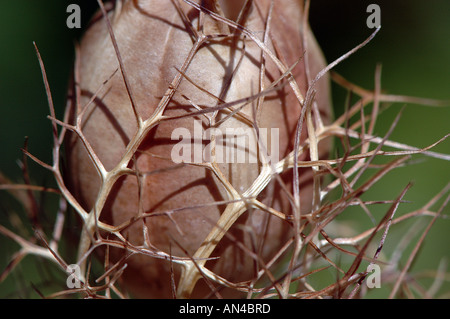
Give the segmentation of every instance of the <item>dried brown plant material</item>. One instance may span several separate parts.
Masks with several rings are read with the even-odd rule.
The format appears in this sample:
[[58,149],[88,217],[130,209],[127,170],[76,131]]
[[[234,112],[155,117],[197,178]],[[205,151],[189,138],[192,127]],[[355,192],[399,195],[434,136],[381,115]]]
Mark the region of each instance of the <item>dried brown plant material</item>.
[[[166,258],[160,259],[142,254],[135,254],[126,259],[127,267],[121,280],[130,292],[140,297],[160,298],[173,296],[172,275],[180,297],[212,295],[211,287],[202,280],[194,287],[202,276],[199,265],[230,282],[253,280],[293,234],[289,223],[280,217],[292,214],[292,175],[289,171],[272,180],[268,187],[257,178],[263,170],[271,169],[263,159],[265,146],[271,155],[278,151],[281,159],[293,150],[296,129],[310,80],[305,70],[313,77],[325,66],[324,58],[309,28],[304,29],[303,1],[177,1],[125,0],[116,2],[116,7],[108,13],[108,21],[103,17],[93,20],[80,45],[76,70],[81,97],[72,116],[75,131],[69,144],[71,188],[85,210],[98,217],[100,221],[120,228],[114,233],[131,245],[165,253]],[[175,163],[172,151],[178,142],[171,137],[176,128],[186,128],[194,138],[195,121],[201,121],[203,132],[210,128],[216,128],[210,140],[202,141],[214,148],[227,128],[251,128],[254,133],[278,128],[279,138],[274,144],[260,145],[259,163],[222,162],[217,158],[205,156],[195,163]],[[309,125],[328,123],[330,112],[328,80],[325,75],[317,84]],[[300,180],[301,212],[311,212],[313,187],[312,169],[301,169]],[[246,295],[236,290],[219,287],[218,294],[226,297]],[[328,150],[328,144],[322,141],[312,156],[322,159]],[[94,232],[98,224],[86,222],[85,238],[101,235]],[[127,253],[125,249],[112,249],[111,258],[117,261]],[[186,258],[185,264],[168,261],[167,256]],[[304,124],[301,139],[302,143],[311,131]],[[311,155],[305,150],[298,159],[305,160]],[[79,254],[85,253],[89,245],[85,242]],[[272,216],[262,205],[280,214]],[[192,158],[199,155],[197,149],[193,148]]]
[[[418,273],[411,266],[432,226],[439,219],[447,219],[450,183],[420,208],[402,215],[398,207],[409,207],[409,200],[403,200],[411,185],[405,180],[405,187],[394,200],[369,197],[373,186],[397,168],[412,164],[411,155],[417,154],[449,161],[450,155],[430,150],[447,140],[449,133],[427,146],[408,145],[389,139],[399,123],[401,111],[384,136],[378,135],[375,128],[379,114],[393,103],[444,106],[450,102],[383,93],[380,65],[375,68],[375,86],[373,90],[360,87],[332,71],[332,81],[360,98],[333,122],[329,124],[328,93],[325,75],[337,65],[370,42],[381,29],[376,29],[367,39],[326,66],[309,32],[287,33],[297,20],[300,30],[307,28],[308,0],[301,15],[301,3],[284,1],[212,1],[174,0],[163,4],[156,2],[152,10],[167,9],[167,17],[149,13],[151,1],[97,1],[101,9],[94,18],[81,46],[76,46],[77,58],[74,70],[74,81],[64,119],[57,119],[44,62],[35,44],[48,101],[53,135],[53,161],[49,165],[30,153],[25,141],[21,163],[23,182],[15,183],[0,175],[0,190],[8,192],[24,207],[25,219],[14,212],[8,215],[10,224],[0,224],[0,233],[19,246],[0,275],[0,283],[21,270],[16,267],[28,255],[49,261],[66,274],[62,281],[45,280],[31,289],[41,297],[58,298],[71,296],[101,298],[138,296],[143,297],[225,297],[244,296],[252,298],[365,298],[382,274],[382,286],[390,288],[389,297],[430,298],[447,296],[437,292],[448,276],[443,262],[437,271]],[[279,161],[265,162],[265,145],[273,155],[273,144],[260,145],[259,151],[243,148],[245,154],[250,151],[260,156],[258,163],[221,163],[219,144],[224,128],[249,128],[263,135],[266,128],[279,129],[282,147]],[[203,142],[215,150],[215,157],[203,157],[193,150],[194,159],[174,160],[184,144],[172,139],[171,132],[196,133],[195,120],[204,130],[214,128]],[[26,162],[30,159],[53,174],[58,188],[34,185]],[[150,69],[145,64],[158,58],[147,54],[158,51],[162,36],[146,24],[166,30],[166,48],[160,61]],[[363,225],[353,219],[343,222],[335,217],[351,213],[351,205],[371,218],[372,225]],[[390,238],[397,225],[412,219],[421,219],[397,243]],[[40,215],[52,212],[42,205],[40,196],[58,196],[59,204],[54,216]],[[342,150],[326,158],[327,140],[333,137],[342,144]],[[419,281],[421,276],[431,276],[435,282],[426,290]],[[405,264],[401,259],[408,245],[415,246]],[[62,146],[69,150],[70,167],[66,170]],[[71,222],[74,211],[80,218],[83,231]],[[316,275],[323,279],[331,273],[336,275],[322,284],[315,280]],[[92,262],[94,255],[101,258],[100,268]],[[384,214],[378,215],[375,205],[385,207]],[[60,285],[50,290],[49,283]],[[46,221],[53,221],[50,230]],[[389,257],[393,245],[397,247]]]

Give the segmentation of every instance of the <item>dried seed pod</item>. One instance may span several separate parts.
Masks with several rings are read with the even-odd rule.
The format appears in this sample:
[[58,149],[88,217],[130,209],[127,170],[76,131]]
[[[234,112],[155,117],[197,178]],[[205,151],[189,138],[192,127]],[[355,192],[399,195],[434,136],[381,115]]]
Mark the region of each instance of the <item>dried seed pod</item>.
[[[256,162],[250,160],[250,146],[244,146],[245,161],[241,163],[228,153],[234,151],[239,154],[240,143],[226,143],[226,131],[236,135],[236,129],[252,129],[247,143],[256,141],[255,126],[262,132],[277,132],[256,148],[261,152],[266,146],[271,156],[278,152],[280,159],[292,151],[296,126],[302,107],[292,89],[294,82],[284,72],[298,62],[291,72],[303,96],[307,91],[306,60],[311,75],[315,76],[325,65],[324,59],[309,29],[303,30],[307,41],[307,59],[302,58],[305,52],[302,42],[302,2],[291,0],[275,1],[272,8],[270,0],[198,1],[202,8],[188,1],[122,0],[108,14],[119,54],[114,47],[106,19],[101,16],[93,21],[81,42],[79,58],[79,82],[82,98],[75,116],[81,121],[84,144],[78,136],[73,136],[69,148],[69,169],[73,192],[87,210],[100,216],[100,221],[116,226],[127,224],[119,233],[132,245],[166,253],[176,257],[194,256],[200,247],[209,246],[215,249],[209,257],[220,257],[206,262],[205,268],[233,283],[253,279],[262,265],[273,257],[292,234],[289,223],[260,209],[251,201],[245,202],[246,213],[234,214],[240,218],[216,225],[225,231],[213,245],[205,240],[227,208],[227,201],[237,201],[255,182],[263,167],[261,154]],[[178,264],[136,252],[125,260],[128,266],[120,281],[137,297],[163,298],[172,297],[171,273],[177,286],[180,270]],[[291,214],[291,203],[279,180],[274,179],[268,186],[254,193],[261,202],[286,215]],[[317,115],[326,122],[330,115],[328,81],[323,77],[316,86]],[[311,171],[304,169],[301,176],[302,212],[309,212],[311,208]],[[205,296],[212,291],[201,279],[191,296]],[[121,178],[100,179],[98,166],[103,166],[109,177],[120,172]],[[217,291],[225,297],[236,297],[240,294],[237,290],[223,289]],[[126,255],[125,249],[113,249],[110,254],[116,261]],[[281,176],[290,192],[292,176],[287,169]],[[251,33],[235,28],[232,19]],[[327,145],[320,145],[320,154],[326,154]],[[192,138],[188,142],[179,140],[180,135]],[[180,296],[189,297],[192,286]],[[208,153],[215,148],[215,160]],[[219,151],[220,140],[225,146]],[[189,163],[189,149],[193,163]],[[302,142],[307,135],[304,129]],[[92,98],[92,103],[84,109]]]

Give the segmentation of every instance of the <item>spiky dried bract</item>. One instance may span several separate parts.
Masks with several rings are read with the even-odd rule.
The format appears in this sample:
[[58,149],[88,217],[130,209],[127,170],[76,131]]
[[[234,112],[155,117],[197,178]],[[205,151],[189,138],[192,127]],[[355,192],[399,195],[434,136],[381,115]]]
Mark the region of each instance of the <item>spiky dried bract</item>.
[[[109,2],[106,6],[99,0],[100,12],[93,20],[76,52],[72,97],[63,120],[56,119],[43,61],[37,50],[49,102],[54,137],[53,164],[44,163],[24,149],[24,154],[53,173],[59,190],[30,185],[25,157],[23,165],[25,184],[15,185],[2,177],[0,189],[8,189],[25,206],[37,231],[28,240],[0,225],[0,233],[19,244],[20,248],[0,277],[5,279],[26,255],[44,257],[57,265],[80,286],[63,288],[46,297],[60,298],[75,294],[93,298],[127,297],[178,298],[203,297],[358,298],[367,294],[368,266],[383,266],[383,286],[392,283],[391,298],[397,295],[435,297],[444,271],[440,268],[429,291],[420,290],[409,268],[432,224],[442,216],[450,198],[450,183],[421,209],[398,216],[397,211],[411,185],[405,181],[405,187],[394,200],[368,200],[363,196],[389,172],[407,163],[412,153],[449,160],[450,155],[431,152],[431,148],[445,140],[449,135],[426,147],[418,148],[392,141],[389,136],[396,127],[400,113],[385,136],[377,136],[374,128],[383,102],[423,103],[436,106],[442,102],[381,93],[381,68],[375,69],[375,89],[369,92],[332,72],[332,79],[361,98],[342,115],[331,123],[327,73],[331,68],[368,43],[377,34],[378,29],[358,46],[326,66],[307,24],[308,2],[259,0],[251,1],[166,1],[136,0]],[[268,129],[279,129],[279,144],[257,141],[257,163],[220,162],[219,142],[226,128],[250,130],[256,136]],[[383,250],[393,225],[418,216],[433,217],[404,266],[400,268],[399,253],[384,257]],[[172,152],[178,141],[171,134],[181,128],[195,138],[196,122],[204,132],[209,129],[206,141],[208,153],[191,160],[175,161]],[[32,190],[60,194],[61,198],[52,233],[48,235],[39,227]],[[61,242],[69,238],[64,227],[67,212],[78,214],[83,230],[70,245],[78,244],[78,257],[62,254]],[[373,227],[359,231],[335,220],[351,206],[359,206],[373,221]],[[63,179],[60,150],[63,143],[69,152],[68,179]],[[336,157],[327,155],[332,137],[341,142],[344,153]],[[386,209],[383,217],[372,216],[371,205],[384,205]],[[313,278],[331,272],[334,278],[319,285]],[[101,257],[100,275],[91,269],[91,260]],[[399,245],[399,251],[411,240],[411,234],[406,234]],[[69,264],[81,266],[79,274],[71,274]],[[281,158],[270,160],[276,146]],[[373,108],[368,116],[365,107],[371,104]],[[251,149],[244,148],[247,161]],[[380,156],[391,160],[379,163]],[[192,155],[197,157],[195,141]]]

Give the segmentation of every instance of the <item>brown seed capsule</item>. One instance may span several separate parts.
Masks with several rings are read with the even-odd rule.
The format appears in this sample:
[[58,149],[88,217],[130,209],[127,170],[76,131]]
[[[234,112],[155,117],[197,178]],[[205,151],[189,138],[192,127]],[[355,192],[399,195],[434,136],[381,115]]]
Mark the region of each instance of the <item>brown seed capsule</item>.
[[[245,202],[240,198],[255,181],[263,168],[261,156],[257,162],[250,160],[252,134],[243,150],[238,138],[227,144],[228,133],[256,131],[255,127],[268,136],[266,143],[256,146],[260,156],[267,145],[270,156],[278,152],[280,160],[292,150],[296,126],[302,108],[292,88],[294,84],[284,71],[298,62],[291,71],[304,97],[307,87],[304,53],[302,42],[302,2],[291,0],[274,1],[272,10],[270,0],[187,1],[121,0],[108,14],[123,66],[121,70],[105,18],[94,19],[81,42],[79,60],[79,82],[82,98],[78,112],[95,96],[82,118],[82,132],[95,156],[89,155],[84,142],[74,135],[69,148],[69,168],[73,191],[87,211],[97,206],[101,221],[116,226],[133,221],[120,232],[131,245],[165,253],[173,258],[195,256],[200,247],[212,247],[214,252],[206,257],[220,257],[206,262],[205,267],[231,283],[254,279],[263,262],[268,262],[291,235],[289,223],[260,209],[249,199]],[[172,296],[171,274],[174,274],[176,287],[181,273],[178,263],[135,252],[125,260],[128,266],[121,280],[125,288],[137,297],[164,298]],[[262,190],[254,193],[259,201],[287,215],[292,211],[290,199],[275,178]],[[219,224],[225,231],[214,244],[205,240],[227,208],[227,200],[246,204],[237,221]],[[325,65],[321,52],[309,30],[303,30],[308,41],[307,51],[310,74],[314,77]],[[327,121],[330,115],[328,84],[324,77],[317,85],[315,98],[323,120]],[[311,208],[311,171],[303,169],[301,177],[302,212],[309,212]],[[106,172],[125,172],[106,195],[102,190],[109,185],[101,180],[93,161],[101,162]],[[212,292],[209,286],[201,279],[190,296],[202,297]],[[236,289],[218,289],[224,297],[235,297],[241,295]],[[126,255],[125,249],[113,249],[110,254],[115,261]],[[292,176],[287,169],[281,176],[290,192]],[[145,122],[138,128],[138,120],[149,120],[153,124],[144,131]],[[230,20],[236,21],[247,30],[235,28]],[[182,290],[181,297],[189,297],[190,289]],[[328,150],[324,144],[319,150],[322,155]],[[210,149],[215,149],[215,160],[211,156]],[[247,155],[240,163],[238,154]],[[307,136],[305,128],[302,140]]]

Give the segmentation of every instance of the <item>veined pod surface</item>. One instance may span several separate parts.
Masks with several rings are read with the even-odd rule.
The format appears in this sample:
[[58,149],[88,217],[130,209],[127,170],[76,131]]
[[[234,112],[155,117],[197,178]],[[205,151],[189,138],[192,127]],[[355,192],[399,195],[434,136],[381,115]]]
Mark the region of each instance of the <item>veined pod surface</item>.
[[[140,0],[121,0],[108,10],[111,31],[102,13],[93,19],[81,42],[77,64],[81,100],[73,110],[72,119],[80,119],[84,141],[72,134],[68,150],[70,178],[73,192],[85,209],[99,215],[99,220],[114,226],[127,225],[119,230],[122,238],[131,245],[154,251],[155,256],[116,247],[109,251],[112,263],[123,258],[127,266],[120,282],[133,296],[149,298],[170,298],[180,283],[182,264],[175,259],[195,256],[202,247],[211,247],[212,252],[199,262],[210,271],[231,283],[253,280],[293,234],[291,224],[257,205],[253,198],[242,198],[246,194],[254,194],[259,202],[286,216],[292,215],[292,168],[285,171],[258,191],[245,193],[255,182],[263,169],[267,154],[275,164],[293,150],[296,126],[303,108],[293,89],[296,82],[304,98],[308,87],[306,68],[310,71],[310,81],[326,64],[309,28],[303,31],[303,2],[294,0],[172,1]],[[204,280],[200,274],[198,283],[180,297],[204,297],[218,293],[225,297],[245,296],[244,292]],[[327,78],[323,77],[316,85],[314,116],[328,122],[331,110]],[[302,213],[310,213],[312,198],[312,170],[308,168],[300,171]],[[228,221],[217,224],[221,217],[237,207],[237,202],[245,205]],[[120,178],[102,180],[95,164],[101,163],[104,175],[120,172]],[[215,226],[225,233],[213,238],[218,242],[205,242]],[[319,144],[319,156],[324,157],[329,147],[326,142]],[[156,256],[159,251],[173,257],[172,261]],[[110,32],[114,34],[119,56],[114,47]],[[305,123],[301,143],[308,137]],[[307,160],[310,154],[306,149],[300,159]],[[285,72],[292,67],[293,81]],[[245,29],[237,28],[230,21],[234,21]],[[304,49],[302,34],[308,42]]]

